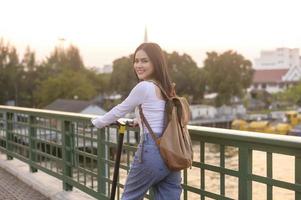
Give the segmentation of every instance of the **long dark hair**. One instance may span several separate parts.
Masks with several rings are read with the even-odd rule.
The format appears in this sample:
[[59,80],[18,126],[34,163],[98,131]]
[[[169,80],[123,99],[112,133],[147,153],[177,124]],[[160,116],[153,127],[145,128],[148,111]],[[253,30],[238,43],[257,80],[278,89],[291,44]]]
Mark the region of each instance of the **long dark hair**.
[[[165,57],[161,48],[158,44],[154,43],[141,43],[143,44],[139,45],[135,51],[133,61],[134,63],[137,51],[142,50],[147,54],[150,60],[154,67],[154,77],[156,80],[163,88],[170,97],[174,96],[175,94],[174,84],[172,83],[167,67],[167,63]],[[137,79],[138,77],[136,73]]]

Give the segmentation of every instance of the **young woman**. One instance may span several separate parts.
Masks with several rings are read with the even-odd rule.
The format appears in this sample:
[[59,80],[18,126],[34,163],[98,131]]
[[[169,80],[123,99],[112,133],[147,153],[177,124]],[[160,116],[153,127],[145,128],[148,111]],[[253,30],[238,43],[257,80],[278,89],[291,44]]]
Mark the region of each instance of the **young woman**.
[[165,100],[160,90],[151,80],[159,84],[164,88],[168,95],[173,96],[175,93],[171,80],[168,73],[166,61],[159,45],[155,43],[142,43],[136,50],[134,54],[134,70],[139,80],[139,82],[132,90],[127,98],[120,104],[115,107],[107,113],[92,120],[92,122],[97,128],[101,128],[113,122],[122,117],[127,113],[135,109],[136,121],[140,127],[141,139],[127,178],[123,195],[121,200],[141,200],[150,187],[153,189],[156,200],[176,200],[180,199],[181,191],[181,175],[180,171],[175,172],[171,171],[167,168],[153,139],[148,130],[141,121],[138,106],[142,106],[143,113],[154,133],[160,138],[164,127],[164,120]]

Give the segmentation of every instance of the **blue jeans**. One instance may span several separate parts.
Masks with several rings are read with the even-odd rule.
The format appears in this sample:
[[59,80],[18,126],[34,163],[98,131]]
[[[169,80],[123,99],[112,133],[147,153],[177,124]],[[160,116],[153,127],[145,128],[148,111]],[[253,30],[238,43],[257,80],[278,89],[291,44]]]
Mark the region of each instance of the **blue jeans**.
[[[158,148],[149,134],[147,132],[144,142],[143,149],[140,144],[136,153],[129,172],[126,182],[124,192],[121,199],[124,200],[142,200],[149,188],[152,188],[154,192],[155,200],[179,200],[181,195],[182,190],[181,183],[181,172],[179,171],[174,172],[169,170],[166,166],[161,156]],[[142,150],[142,162],[139,161],[139,156]]]

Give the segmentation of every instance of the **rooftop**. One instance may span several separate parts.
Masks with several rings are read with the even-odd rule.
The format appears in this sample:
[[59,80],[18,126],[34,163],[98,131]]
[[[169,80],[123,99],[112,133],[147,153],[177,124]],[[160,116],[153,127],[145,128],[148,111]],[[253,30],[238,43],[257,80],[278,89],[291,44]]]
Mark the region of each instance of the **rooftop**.
[[287,73],[289,69],[268,69],[264,70],[255,70],[255,72],[253,78],[253,83],[278,83],[282,82],[282,77]]
[[80,112],[93,103],[89,102],[91,101],[76,100],[58,99],[53,102],[45,107],[44,109],[53,110],[69,112]]

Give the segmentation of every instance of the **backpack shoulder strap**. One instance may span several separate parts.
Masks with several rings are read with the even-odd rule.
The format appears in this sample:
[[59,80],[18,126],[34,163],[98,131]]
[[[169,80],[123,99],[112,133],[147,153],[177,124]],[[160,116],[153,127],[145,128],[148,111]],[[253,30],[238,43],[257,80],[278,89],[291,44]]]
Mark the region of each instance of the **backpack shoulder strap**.
[[139,107],[139,113],[142,120],[142,124],[143,122],[146,126],[152,137],[157,144],[157,139],[158,139],[156,135],[154,133],[145,117],[142,110],[142,106],[140,104]]

